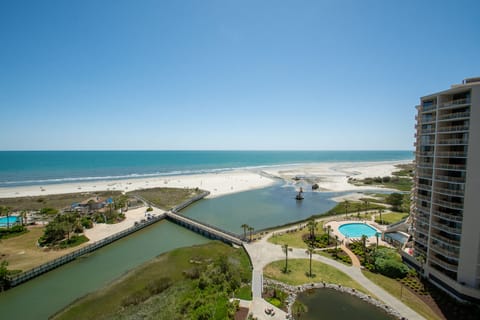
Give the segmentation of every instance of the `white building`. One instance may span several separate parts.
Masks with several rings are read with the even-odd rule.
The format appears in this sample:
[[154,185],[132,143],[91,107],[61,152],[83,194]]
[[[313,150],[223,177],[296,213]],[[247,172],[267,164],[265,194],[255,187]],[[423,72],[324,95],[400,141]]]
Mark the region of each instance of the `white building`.
[[418,109],[416,132],[416,164],[412,206],[414,249],[413,253],[423,270],[423,274],[434,284],[460,299],[479,301],[480,297],[480,78],[471,78],[458,85],[453,85],[450,89],[422,97]]

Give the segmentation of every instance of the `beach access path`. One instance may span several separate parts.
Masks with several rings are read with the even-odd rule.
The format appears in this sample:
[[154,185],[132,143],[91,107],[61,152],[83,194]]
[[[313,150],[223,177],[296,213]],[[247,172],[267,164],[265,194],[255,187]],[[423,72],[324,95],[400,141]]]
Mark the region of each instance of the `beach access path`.
[[[287,314],[284,311],[274,308],[276,312],[275,316],[266,315],[264,311],[266,307],[274,307],[260,297],[263,290],[263,270],[265,266],[274,261],[282,260],[286,257],[281,246],[268,242],[268,238],[272,236],[272,232],[261,239],[251,243],[245,243],[244,246],[251,259],[253,265],[252,286],[253,297],[250,311],[259,319],[285,319]],[[416,312],[399,300],[364,276],[360,267],[356,264],[353,266],[348,266],[334,260],[315,254],[311,258],[336,268],[348,275],[391,308],[395,310],[407,319],[425,319],[421,315]],[[288,254],[290,259],[307,259],[308,257],[304,249],[293,248]],[[284,232],[288,230],[297,228],[297,226],[274,231],[277,232]]]

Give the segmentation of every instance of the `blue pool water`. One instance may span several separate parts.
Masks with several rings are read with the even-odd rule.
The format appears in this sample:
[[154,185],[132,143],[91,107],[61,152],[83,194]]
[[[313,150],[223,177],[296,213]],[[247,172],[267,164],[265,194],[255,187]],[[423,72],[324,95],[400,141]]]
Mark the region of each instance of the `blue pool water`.
[[367,224],[361,223],[347,223],[349,224],[340,225],[339,230],[344,236],[348,236],[350,238],[359,238],[363,236],[361,235],[365,235],[368,237],[376,236],[377,230]]
[[8,217],[4,217],[0,218],[0,227],[7,227],[7,220],[9,224],[11,226],[12,226],[19,221],[19,218],[15,216],[12,216]]

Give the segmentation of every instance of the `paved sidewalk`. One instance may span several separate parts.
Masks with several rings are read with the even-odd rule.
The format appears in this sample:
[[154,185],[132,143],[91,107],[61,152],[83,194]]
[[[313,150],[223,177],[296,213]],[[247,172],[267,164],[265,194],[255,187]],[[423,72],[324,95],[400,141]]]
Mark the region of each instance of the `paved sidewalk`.
[[[251,259],[253,265],[252,284],[253,297],[251,312],[259,319],[285,319],[286,313],[280,310],[274,317],[267,316],[264,312],[265,306],[272,307],[270,304],[261,298],[261,293],[263,286],[263,268],[271,262],[284,259],[285,255],[280,245],[274,245],[266,240],[272,235],[270,234],[258,241],[244,244],[244,246]],[[392,295],[366,278],[361,271],[359,263],[354,266],[348,266],[334,260],[315,254],[314,254],[311,259],[330,265],[347,274],[379,299],[402,315],[404,317],[411,320],[424,319],[423,317]],[[304,249],[293,248],[288,254],[290,259],[307,259],[308,257]],[[284,314],[279,318],[276,316],[280,316],[280,312]],[[347,249],[347,255],[350,250]]]

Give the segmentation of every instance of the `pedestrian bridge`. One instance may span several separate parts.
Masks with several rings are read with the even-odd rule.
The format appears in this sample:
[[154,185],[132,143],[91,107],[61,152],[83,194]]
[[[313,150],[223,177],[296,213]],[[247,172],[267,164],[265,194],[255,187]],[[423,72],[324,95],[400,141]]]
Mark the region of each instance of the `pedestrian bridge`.
[[237,234],[231,233],[214,226],[196,220],[179,214],[171,211],[165,213],[166,219],[202,235],[211,239],[218,240],[222,241],[229,244],[233,244],[237,245],[242,246],[243,242]]

